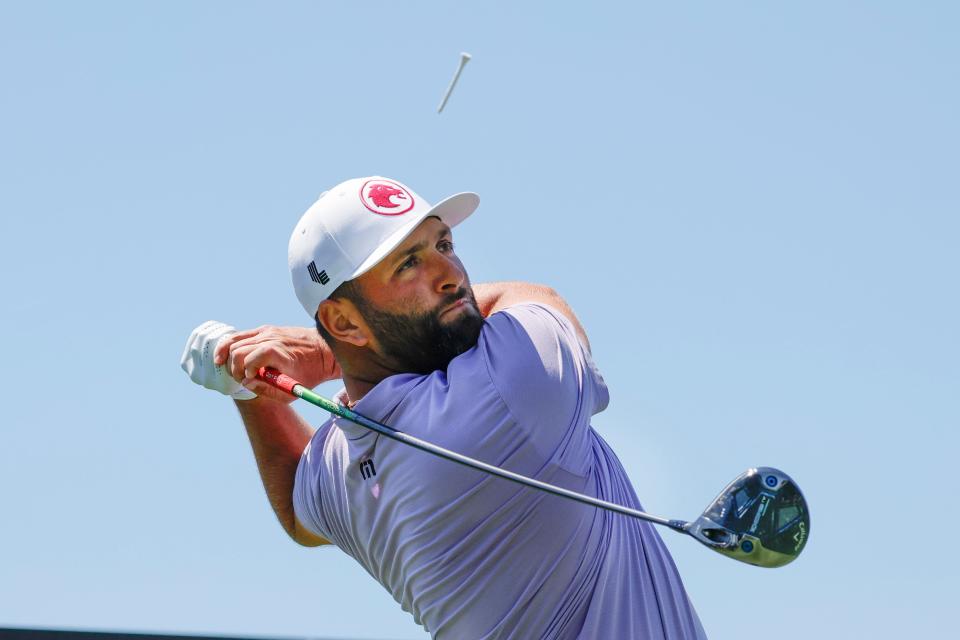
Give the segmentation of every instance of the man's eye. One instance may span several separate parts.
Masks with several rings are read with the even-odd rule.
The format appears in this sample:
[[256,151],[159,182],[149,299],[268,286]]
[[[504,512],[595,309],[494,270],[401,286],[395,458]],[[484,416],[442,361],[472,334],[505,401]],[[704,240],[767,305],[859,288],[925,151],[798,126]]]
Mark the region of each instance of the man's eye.
[[439,243],[438,249],[442,251],[452,251],[454,248],[454,243],[449,240],[444,240]]
[[413,266],[418,262],[416,256],[411,256],[401,264],[397,270],[397,274]]

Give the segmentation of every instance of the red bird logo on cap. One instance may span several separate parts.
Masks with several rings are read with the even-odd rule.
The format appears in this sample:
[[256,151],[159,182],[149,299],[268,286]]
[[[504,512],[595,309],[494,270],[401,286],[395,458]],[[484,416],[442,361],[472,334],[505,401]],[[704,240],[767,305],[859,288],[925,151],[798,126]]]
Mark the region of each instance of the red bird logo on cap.
[[412,209],[414,205],[414,199],[407,189],[400,185],[391,181],[383,180],[371,180],[364,184],[360,192],[361,199],[367,209],[375,213],[389,216],[400,215]]

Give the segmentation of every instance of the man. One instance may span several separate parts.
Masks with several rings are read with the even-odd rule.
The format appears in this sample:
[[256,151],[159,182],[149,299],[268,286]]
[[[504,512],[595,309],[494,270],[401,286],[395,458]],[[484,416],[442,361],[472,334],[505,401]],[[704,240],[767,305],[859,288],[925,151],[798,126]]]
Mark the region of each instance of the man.
[[370,418],[452,450],[554,484],[636,508],[642,508],[616,455],[590,426],[590,418],[608,405],[607,389],[592,360],[586,334],[570,307],[550,288],[520,283],[472,285],[454,250],[451,228],[471,214],[480,202],[476,194],[457,194],[432,207],[402,183],[378,177],[346,181],[322,195],[301,219],[290,238],[289,261],[295,292],[318,330],[264,327],[238,333],[219,323],[201,324],[189,340],[182,364],[195,382],[235,397],[271,504],[287,533],[302,546],[334,544],[356,559],[433,637],[469,640],[483,638],[685,639],[706,637],[673,563],[657,532],[647,523],[518,486],[429,455],[336,417],[314,430],[289,406],[292,398],[255,378],[260,366],[273,366],[310,386],[341,377],[345,387],[337,399]]

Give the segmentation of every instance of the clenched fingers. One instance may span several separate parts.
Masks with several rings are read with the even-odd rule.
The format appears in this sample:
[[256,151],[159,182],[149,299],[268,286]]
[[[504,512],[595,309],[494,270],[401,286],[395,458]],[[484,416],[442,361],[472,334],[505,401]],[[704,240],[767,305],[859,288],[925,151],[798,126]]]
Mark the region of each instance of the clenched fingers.
[[232,343],[224,367],[225,365],[232,378],[240,382],[244,379],[245,361],[248,354],[255,348],[251,346],[239,346]]
[[214,363],[219,366],[224,365],[228,358],[231,347],[237,340],[241,333],[237,333],[220,340],[216,347],[214,354]]
[[257,379],[257,373],[261,367],[273,367],[282,370],[287,370],[292,361],[287,353],[281,349],[283,345],[278,342],[265,342],[252,347],[245,357],[243,365],[243,383]]
[[215,354],[215,361],[219,364],[226,362],[229,357],[232,350],[240,347],[252,345],[265,340],[270,340],[275,338],[276,328],[268,325],[264,325],[253,329],[238,332],[231,336],[229,340],[222,340]]
[[259,327],[257,328],[236,332],[227,338],[220,341],[214,354],[215,363],[219,365],[225,363],[228,359],[231,347],[256,336],[263,331],[266,327]]

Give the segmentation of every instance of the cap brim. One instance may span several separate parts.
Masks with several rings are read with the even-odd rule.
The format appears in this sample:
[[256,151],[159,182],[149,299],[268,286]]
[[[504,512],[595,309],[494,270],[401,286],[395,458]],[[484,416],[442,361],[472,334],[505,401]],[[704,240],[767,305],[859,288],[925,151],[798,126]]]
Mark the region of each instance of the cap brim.
[[476,210],[479,205],[480,199],[476,193],[468,192],[462,192],[451,196],[436,204],[424,217],[437,216],[450,227],[453,228],[468,217]]
[[418,216],[389,236],[380,245],[354,272],[347,280],[351,280],[358,277],[375,266],[407,238],[422,221],[431,216],[436,216],[448,226],[452,228],[460,223],[472,214],[479,205],[479,197],[476,193],[468,192],[462,192],[451,196],[443,200],[424,213]]

